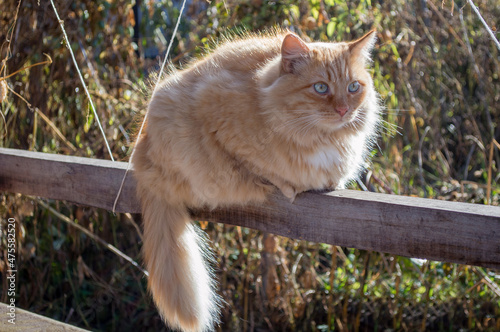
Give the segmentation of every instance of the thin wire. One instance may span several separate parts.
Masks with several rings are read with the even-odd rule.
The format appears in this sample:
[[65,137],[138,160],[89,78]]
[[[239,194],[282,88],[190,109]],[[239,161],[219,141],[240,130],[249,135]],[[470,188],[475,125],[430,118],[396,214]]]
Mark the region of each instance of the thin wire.
[[64,21],[60,19],[59,15],[55,6],[53,0],[50,0],[58,21],[63,33],[64,39],[67,47],[71,55],[73,62],[82,84],[85,92],[88,98],[99,128],[104,138],[105,143],[109,153],[111,160],[114,161],[112,153],[102,126],[95,108],[93,103],[91,97],[77,63],[73,52],[70,45],[69,39],[67,35],[63,25]]
[[499,50],[500,50],[500,44],[498,40],[496,38],[493,32],[486,22],[483,18],[475,4],[474,4],[472,0],[468,0],[468,1],[472,8],[475,12],[486,29],[489,34],[491,38],[494,42]]
[[[153,95],[155,93],[161,80],[165,66],[167,62],[170,51],[178,29],[186,3],[186,0],[184,0],[181,7],[178,18],[167,49],[160,71],[158,75],[158,78],[153,91]],[[125,181],[130,169],[131,164],[135,151],[136,144],[132,149],[131,155],[129,159],[125,173],[122,179],[121,184],[113,205],[113,213],[115,213],[117,204],[123,188]],[[146,120],[148,116],[149,112],[147,111],[142,122],[137,138],[140,139]]]
[[84,233],[96,241],[100,243],[114,253],[127,261],[142,272],[146,277],[149,277],[149,273],[140,266],[137,262],[114,246],[108,243],[84,227],[78,224],[68,217],[59,212],[51,207],[46,203],[40,199],[35,197],[29,197],[34,200],[48,210],[57,217],[68,224],[76,228]]

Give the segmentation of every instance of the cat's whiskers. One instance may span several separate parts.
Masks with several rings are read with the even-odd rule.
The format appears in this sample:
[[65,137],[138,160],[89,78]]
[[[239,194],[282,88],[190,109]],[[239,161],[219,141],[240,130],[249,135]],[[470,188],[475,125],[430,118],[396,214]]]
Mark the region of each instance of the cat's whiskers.
[[322,119],[316,114],[310,114],[297,118],[291,119],[283,123],[280,129],[285,128],[285,132],[286,136],[298,138],[299,137],[303,137],[308,134],[311,130],[319,124]]
[[302,129],[310,122],[306,122],[302,121],[286,127],[284,133],[288,138],[296,137],[298,132],[302,131]]
[[370,122],[366,117],[362,116],[363,117],[357,116],[350,122],[349,121],[349,125],[357,131],[361,131],[365,130],[366,126],[371,124],[370,123]]
[[[397,134],[402,135],[402,134],[399,130],[399,129],[403,129],[395,124],[391,123],[390,123],[382,119],[378,120],[380,121],[379,130],[383,133],[389,134],[391,136],[389,137],[394,137],[393,131],[394,133],[394,130]],[[352,121],[348,124],[351,126],[356,130],[360,130],[359,126],[358,125],[362,126],[366,125],[367,121],[366,118],[357,116],[353,121]]]
[[399,130],[403,129],[402,128],[396,124],[390,123],[382,119],[380,119],[380,127],[382,132],[384,132],[391,135],[390,136],[390,137],[394,137],[393,131],[394,133],[394,131],[398,134],[402,136],[402,134]]
[[317,126],[321,119],[317,118],[315,118],[308,122],[297,132],[297,136],[307,136],[312,129]]
[[277,127],[275,129],[279,130],[286,127],[293,127],[299,125],[300,125],[313,119],[317,118],[317,114],[309,114],[296,118],[292,118],[285,121]]
[[[361,126],[364,124],[363,121],[357,120],[356,119],[352,121],[347,124],[348,126],[352,127],[355,131],[359,131]],[[359,124],[359,128],[358,126]]]
[[[411,110],[407,109],[391,109],[385,108],[379,112],[382,115],[397,115],[395,116],[411,114]],[[404,114],[399,114],[402,113]]]
[[347,126],[347,127],[351,127],[355,130],[359,130],[357,125],[357,121],[352,121],[348,123]]

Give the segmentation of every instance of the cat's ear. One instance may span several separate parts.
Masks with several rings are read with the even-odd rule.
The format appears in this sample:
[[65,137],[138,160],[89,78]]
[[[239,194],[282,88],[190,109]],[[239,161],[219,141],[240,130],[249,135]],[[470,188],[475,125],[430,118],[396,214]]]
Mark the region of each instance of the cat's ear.
[[284,72],[289,73],[293,73],[295,63],[299,60],[307,56],[310,52],[310,50],[306,43],[296,35],[292,33],[288,33],[285,37],[283,41],[281,49],[282,61],[282,67]]
[[359,58],[365,61],[370,61],[370,54],[375,44],[376,38],[376,30],[372,30],[359,39],[349,43],[349,50],[352,56],[356,58]]

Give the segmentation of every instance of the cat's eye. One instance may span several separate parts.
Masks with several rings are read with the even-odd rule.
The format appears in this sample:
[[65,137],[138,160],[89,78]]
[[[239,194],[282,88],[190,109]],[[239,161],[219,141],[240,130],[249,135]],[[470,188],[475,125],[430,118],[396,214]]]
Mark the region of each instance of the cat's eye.
[[328,92],[328,85],[324,83],[320,82],[313,84],[313,86],[315,91],[320,94],[324,94]]
[[351,93],[357,92],[358,91],[360,87],[360,83],[357,81],[355,81],[351,83],[348,86],[348,91]]

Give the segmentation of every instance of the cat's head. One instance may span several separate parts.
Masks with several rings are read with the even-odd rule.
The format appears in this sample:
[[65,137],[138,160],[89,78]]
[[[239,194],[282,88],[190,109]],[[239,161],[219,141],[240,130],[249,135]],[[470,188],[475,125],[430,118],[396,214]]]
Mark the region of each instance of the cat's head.
[[375,42],[375,31],[371,31],[363,37],[353,42],[332,43],[306,43],[294,34],[288,33],[282,41],[278,78],[272,81],[268,81],[269,85],[262,90],[265,95],[265,108],[278,117],[284,130],[289,130],[292,135],[294,129],[299,135],[310,133],[319,128],[327,132],[335,131],[348,128],[362,130],[365,124],[376,115],[369,114],[377,109],[372,104],[377,102],[370,73],[366,69],[370,54]]

